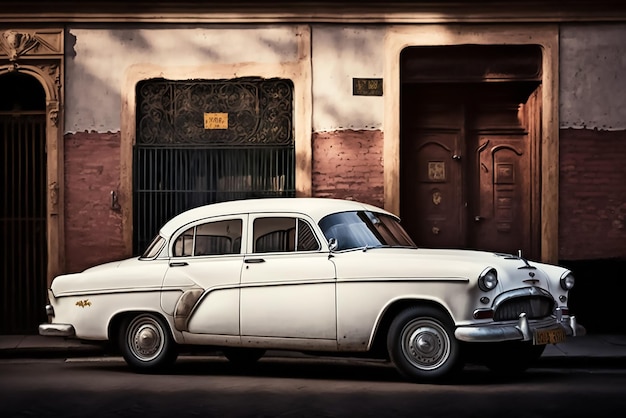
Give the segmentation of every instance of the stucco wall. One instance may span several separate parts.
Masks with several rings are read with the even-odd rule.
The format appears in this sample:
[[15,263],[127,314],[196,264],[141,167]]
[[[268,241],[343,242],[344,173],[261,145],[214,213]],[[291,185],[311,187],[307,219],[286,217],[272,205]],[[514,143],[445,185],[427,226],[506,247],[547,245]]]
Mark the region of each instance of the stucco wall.
[[314,25],[312,29],[313,114],[313,131],[318,132],[341,130],[382,130],[384,109],[384,96],[361,96],[353,95],[353,78],[383,78],[385,28],[364,26]]
[[560,33],[560,164],[559,257],[563,260],[626,258],[626,163],[626,65],[626,24],[606,24],[602,25],[562,25]]
[[353,94],[353,78],[383,78],[384,28],[363,26],[313,25],[312,32],[313,112],[312,165],[312,195],[320,197],[343,198],[356,200],[384,207],[383,136],[384,96],[361,96]]
[[[123,212],[132,209],[128,204],[119,211],[110,208],[111,191],[120,191],[120,152],[123,135],[123,102],[128,94],[126,88],[129,72],[135,77],[146,69],[147,78],[160,77],[175,79],[199,79],[232,78],[254,75],[246,72],[251,68],[262,68],[265,64],[273,69],[259,76],[277,76],[282,64],[295,62],[300,58],[298,49],[300,32],[298,26],[225,26],[215,25],[205,28],[172,25],[165,27],[122,27],[111,29],[98,26],[76,26],[68,29],[66,41],[65,126],[65,142],[66,270],[77,271],[98,263],[121,258],[128,255],[123,230]],[[219,74],[211,70],[220,68]],[[163,72],[153,72],[156,67]]]
[[562,25],[560,29],[560,125],[562,129],[570,128],[599,130],[626,130],[626,97],[623,93],[626,89],[626,23],[619,24],[573,25]]
[[[65,130],[71,132],[90,131],[115,132],[120,130],[122,87],[127,69],[138,64],[157,65],[163,68],[199,68],[210,64],[271,63],[295,61],[297,57],[296,26],[268,26],[261,28],[250,26],[213,26],[208,28],[167,26],[144,29],[134,28],[122,28],[110,29],[94,27],[71,27],[66,38],[66,51],[69,56],[66,62],[66,99]],[[207,71],[204,77],[210,79],[215,76]],[[238,77],[234,65],[232,78]]]
[[[216,78],[210,69],[217,65],[233,70],[229,77],[239,77],[238,68],[253,62],[257,68],[299,60],[297,25],[269,25],[239,25],[120,27],[113,29],[93,25],[71,26],[66,35],[65,125],[67,240],[67,264],[74,270],[87,264],[117,258],[120,239],[118,215],[105,207],[111,192],[119,186],[119,145],[128,73],[146,65],[166,69],[175,68],[177,75],[193,74],[193,78]],[[599,258],[603,256],[626,257],[625,203],[626,181],[621,156],[626,145],[626,85],[626,24],[561,25],[560,32],[559,95],[560,113],[559,259]],[[386,27],[379,25],[346,25],[316,24],[311,26],[310,65],[312,80],[311,87],[312,195],[335,197],[350,197],[383,206],[384,182],[382,152],[384,141],[384,96],[354,96],[352,90],[353,78],[384,78]],[[93,224],[107,228],[107,241],[114,250],[97,254],[98,260],[76,255],[82,242],[95,246],[98,230]],[[104,171],[93,170],[93,164],[101,159]],[[584,197],[600,191],[602,198]],[[582,244],[594,240],[594,249]],[[93,219],[98,214],[100,221]]]

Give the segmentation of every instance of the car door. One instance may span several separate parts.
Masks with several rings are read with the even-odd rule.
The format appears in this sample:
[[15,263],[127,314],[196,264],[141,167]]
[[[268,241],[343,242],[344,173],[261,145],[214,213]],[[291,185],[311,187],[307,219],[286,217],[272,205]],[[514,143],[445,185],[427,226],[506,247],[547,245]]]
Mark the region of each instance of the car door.
[[266,214],[249,216],[248,227],[247,251],[245,255],[241,278],[241,335],[253,337],[276,337],[300,339],[317,339],[336,340],[335,268],[329,257],[328,251],[322,251],[320,238],[315,231],[310,220],[298,215]]
[[165,312],[175,316],[177,330],[200,334],[239,335],[239,285],[243,259],[241,244],[244,232],[242,226],[246,224],[247,214],[228,217],[216,217],[184,227],[173,240],[169,268],[164,279],[163,286],[162,306]]

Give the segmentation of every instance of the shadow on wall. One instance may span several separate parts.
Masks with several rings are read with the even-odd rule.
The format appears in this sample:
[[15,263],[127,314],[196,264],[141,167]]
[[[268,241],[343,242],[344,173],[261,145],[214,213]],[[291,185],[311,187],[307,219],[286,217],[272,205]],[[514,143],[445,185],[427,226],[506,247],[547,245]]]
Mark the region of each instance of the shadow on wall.
[[577,316],[579,323],[583,325],[589,334],[626,334],[626,323],[623,318],[622,304],[626,293],[626,259],[605,259],[603,260],[584,260],[568,261],[562,260],[559,264],[571,270],[576,278],[576,283],[570,294],[569,306],[573,314]]

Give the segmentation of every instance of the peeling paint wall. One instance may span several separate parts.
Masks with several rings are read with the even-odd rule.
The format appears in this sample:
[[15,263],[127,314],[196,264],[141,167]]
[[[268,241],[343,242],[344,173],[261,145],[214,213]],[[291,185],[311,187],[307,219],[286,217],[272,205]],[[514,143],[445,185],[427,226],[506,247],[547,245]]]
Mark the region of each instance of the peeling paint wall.
[[[166,26],[147,29],[133,28],[110,29],[94,27],[71,27],[66,38],[66,51],[69,56],[66,62],[66,99],[65,130],[71,132],[89,131],[115,132],[120,130],[121,102],[121,91],[125,73],[131,66],[139,64],[151,64],[163,67],[199,67],[209,64],[235,64],[247,62],[272,63],[297,60],[296,28],[267,26],[262,28],[245,26],[211,27],[207,28]],[[237,77],[236,71],[233,67],[233,77]],[[206,78],[211,79],[212,75],[207,72]]]
[[626,130],[626,54],[626,24],[586,25],[562,25],[560,31],[560,125],[563,130],[567,128],[609,130]]
[[278,69],[282,63],[298,61],[298,26],[216,26],[204,28],[169,25],[165,27],[120,28],[112,29],[96,26],[78,26],[69,28],[66,38],[67,53],[65,91],[65,196],[66,218],[65,234],[66,270],[75,272],[102,262],[119,259],[127,256],[124,243],[121,212],[111,208],[111,191],[120,190],[120,158],[122,119],[122,103],[126,94],[124,90],[128,72],[143,67],[175,69],[176,74],[194,74],[193,78],[215,79],[225,77],[222,72],[219,77],[209,71],[218,64],[232,66],[231,78],[238,78],[237,69],[246,64],[270,65]]
[[314,25],[312,32],[313,104],[313,131],[318,132],[341,130],[382,130],[383,123],[384,103],[383,96],[353,96],[353,78],[383,78],[385,28],[361,26],[346,27],[337,25]]
[[313,113],[313,139],[312,191],[314,196],[351,199],[384,207],[383,140],[382,132],[384,111],[384,96],[362,96],[353,94],[353,78],[383,79],[385,28],[364,26],[314,25],[312,33]]
[[116,190],[119,182],[119,133],[113,133],[82,132],[65,136],[65,181],[66,185],[65,200],[66,221],[65,226],[65,234],[66,272],[77,272],[104,261],[121,259],[125,257],[121,233],[121,214],[119,210],[112,209],[111,190]]
[[384,190],[382,148],[383,150],[383,137],[381,131],[347,131],[316,133],[313,138],[313,172],[312,176],[314,196],[319,197],[340,198],[359,201],[383,207]]
[[[97,262],[120,257],[119,215],[106,209],[111,191],[119,187],[119,146],[125,83],[129,71],[145,65],[177,69],[176,74],[186,74],[185,69],[192,68],[195,78],[215,79],[209,68],[213,64],[232,65],[232,77],[238,77],[237,69],[247,63],[274,65],[299,60],[297,25],[209,25],[205,27],[178,25],[125,26],[113,29],[98,25],[77,25],[69,27],[66,38],[65,122],[66,190],[67,221],[66,234],[68,266],[73,271]],[[626,37],[626,24],[567,24],[560,27],[559,98],[560,147],[559,258],[572,260],[607,256],[626,257],[626,221],[626,174],[622,160],[626,143]],[[352,198],[384,206],[384,96],[359,96],[353,94],[353,78],[384,78],[385,40],[388,28],[382,25],[313,24],[311,28],[311,101],[312,195]],[[112,249],[91,259],[81,254],[76,243],[82,240],[97,253],[96,235],[106,230],[105,248]],[[102,171],[92,170],[99,160]],[[594,241],[593,250],[584,242]]]
[[560,33],[560,162],[559,257],[563,260],[626,258],[626,93],[626,24],[604,24],[600,25],[562,25]]

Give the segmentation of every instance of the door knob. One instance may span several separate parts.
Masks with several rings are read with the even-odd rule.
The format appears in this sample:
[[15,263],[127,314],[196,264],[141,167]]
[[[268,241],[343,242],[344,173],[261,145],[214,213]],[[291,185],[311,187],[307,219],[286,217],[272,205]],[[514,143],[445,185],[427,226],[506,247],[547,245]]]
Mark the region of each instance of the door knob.
[[482,216],[475,216],[474,218],[475,222],[478,222],[484,219]]
[[461,156],[457,154],[454,154],[452,157],[452,159],[457,160],[461,160]]

